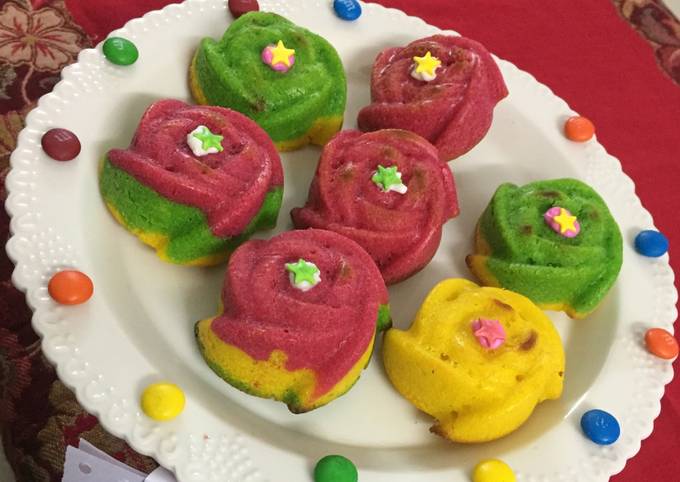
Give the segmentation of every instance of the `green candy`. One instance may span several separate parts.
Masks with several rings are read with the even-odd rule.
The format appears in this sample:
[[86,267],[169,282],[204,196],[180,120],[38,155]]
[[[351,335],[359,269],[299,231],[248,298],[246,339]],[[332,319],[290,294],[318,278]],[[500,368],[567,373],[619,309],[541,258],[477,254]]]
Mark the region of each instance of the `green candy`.
[[124,38],[118,37],[111,37],[104,42],[103,47],[103,52],[106,58],[113,64],[125,66],[130,65],[136,62],[139,56],[138,48],[130,41]]
[[328,455],[319,460],[314,470],[314,478],[315,482],[358,482],[358,473],[354,464],[348,459],[339,455]]

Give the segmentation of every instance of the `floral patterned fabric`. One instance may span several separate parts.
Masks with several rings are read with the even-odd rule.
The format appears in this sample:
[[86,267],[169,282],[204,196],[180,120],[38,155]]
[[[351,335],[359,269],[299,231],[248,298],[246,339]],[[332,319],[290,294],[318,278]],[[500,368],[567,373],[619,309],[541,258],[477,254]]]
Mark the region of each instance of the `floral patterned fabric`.
[[[23,295],[12,286],[10,279],[13,266],[2,249],[0,256],[0,424],[5,452],[19,482],[57,482],[61,480],[66,445],[76,445],[81,437],[122,461],[144,472],[151,472],[157,465],[152,459],[137,454],[127,444],[104,431],[95,418],[80,407],[71,391],[58,380],[53,368],[42,355],[39,339],[30,326],[31,311],[26,306]],[[74,24],[62,1],[0,1],[0,202],[5,200],[4,179],[8,170],[9,156],[15,147],[17,135],[23,127],[23,119],[42,95],[49,92],[60,78],[59,73],[63,67],[75,61],[80,50],[91,46],[91,42],[79,26]],[[3,208],[0,212],[0,239],[8,239],[9,219]]]
[[660,0],[614,0],[621,13],[652,45],[655,50],[657,60],[662,70],[676,83],[680,86],[680,22]]
[[[57,378],[54,370],[41,353],[39,339],[30,326],[31,311],[25,305],[24,296],[11,285],[10,278],[13,267],[2,249],[0,253],[0,423],[5,451],[19,482],[56,482],[61,480],[65,447],[82,437],[122,461],[142,471],[151,472],[156,466],[155,461],[134,452],[122,441],[106,433],[93,416],[88,414],[79,406],[72,393]],[[62,0],[0,0],[0,202],[5,200],[4,182],[10,155],[16,144],[16,138],[23,125],[23,120],[40,96],[50,91],[59,78],[59,70],[75,60],[80,49],[92,46],[92,41],[74,21]],[[624,17],[649,40],[655,51],[660,66],[676,83],[680,84],[680,23],[659,0],[613,0]],[[4,210],[0,210],[0,239],[7,239],[9,220]],[[73,8],[78,0],[67,0]],[[98,40],[101,35],[93,32],[93,37]],[[83,6],[91,0],[79,0]],[[154,0],[154,6],[161,2]]]

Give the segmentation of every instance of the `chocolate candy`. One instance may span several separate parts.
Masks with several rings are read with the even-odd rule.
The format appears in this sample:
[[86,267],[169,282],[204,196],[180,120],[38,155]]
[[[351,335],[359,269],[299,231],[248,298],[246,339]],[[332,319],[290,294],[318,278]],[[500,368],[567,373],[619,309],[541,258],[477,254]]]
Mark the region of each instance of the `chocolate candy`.
[[516,478],[511,468],[503,461],[495,459],[481,461],[475,468],[473,472],[473,482],[516,482]]
[[595,409],[587,412],[581,417],[581,426],[584,433],[590,440],[599,445],[610,445],[617,441],[620,435],[620,429],[619,424],[615,417],[607,412],[599,409]]
[[590,140],[593,136],[595,132],[595,128],[592,122],[588,118],[580,116],[571,116],[566,122],[564,127],[566,138],[575,142],[584,142]]
[[255,11],[259,11],[259,5],[257,0],[228,0],[228,7],[230,11],[234,18],[238,18],[243,15],[249,12]]
[[93,293],[93,284],[90,278],[82,272],[74,270],[65,270],[55,274],[50,280],[48,284],[48,291],[51,297],[58,303],[66,305],[75,305],[83,303],[89,299]]
[[72,132],[66,129],[60,128],[54,128],[47,131],[42,137],[41,142],[44,152],[53,159],[60,161],[68,161],[77,157],[81,150],[81,145],[77,136]]
[[642,255],[649,257],[660,257],[668,251],[669,243],[668,239],[660,232],[653,230],[643,230],[635,237],[635,247],[637,252]]
[[358,482],[358,473],[354,464],[348,459],[339,455],[329,455],[319,460],[314,470],[314,478],[315,482]]
[[357,19],[361,16],[362,12],[362,8],[357,0],[334,0],[334,9],[338,17],[344,20],[353,21]]
[[104,42],[103,47],[103,52],[106,58],[112,63],[117,65],[126,66],[130,65],[136,62],[139,56],[138,48],[130,41],[124,38],[118,37],[111,37]]
[[678,356],[679,350],[678,342],[669,331],[659,328],[652,328],[645,333],[645,343],[649,352],[660,358],[671,360]]
[[183,391],[175,384],[164,382],[150,384],[144,391],[142,395],[141,402],[142,409],[147,416],[157,421],[168,421],[174,419],[183,411],[185,404],[185,397]]

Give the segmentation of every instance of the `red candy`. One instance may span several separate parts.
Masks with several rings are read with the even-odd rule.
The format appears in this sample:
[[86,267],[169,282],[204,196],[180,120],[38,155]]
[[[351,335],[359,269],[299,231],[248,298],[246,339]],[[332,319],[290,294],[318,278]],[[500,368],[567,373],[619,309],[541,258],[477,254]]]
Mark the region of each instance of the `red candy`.
[[43,136],[41,140],[42,147],[45,153],[53,159],[60,161],[68,161],[74,159],[81,152],[81,145],[77,136],[72,132],[66,129],[58,128],[54,128],[46,132]]
[[647,331],[645,335],[645,342],[648,350],[656,356],[665,359],[672,359],[678,356],[679,350],[679,346],[677,340],[666,330],[659,328],[654,328]]
[[228,0],[228,7],[233,16],[237,18],[249,12],[255,11],[259,11],[259,5],[257,0]]
[[55,274],[50,280],[48,284],[48,291],[50,295],[57,303],[67,305],[75,305],[83,303],[91,297],[94,289],[93,284],[90,278],[82,272],[74,270],[65,270]]

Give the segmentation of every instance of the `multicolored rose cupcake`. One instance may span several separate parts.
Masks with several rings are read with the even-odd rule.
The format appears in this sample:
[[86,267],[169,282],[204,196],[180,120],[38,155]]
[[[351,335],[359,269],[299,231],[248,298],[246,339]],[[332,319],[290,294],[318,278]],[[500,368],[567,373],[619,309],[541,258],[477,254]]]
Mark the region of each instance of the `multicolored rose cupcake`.
[[359,128],[364,131],[392,128],[406,129],[416,133],[427,139],[438,148],[441,159],[446,161],[459,157],[475,146],[485,135],[491,125],[494,107],[508,92],[498,67],[489,53],[481,44],[463,37],[436,35],[412,43],[405,47],[387,49],[379,54],[374,64],[371,82],[372,103],[360,111],[358,119]]
[[209,366],[221,377],[236,388],[253,395],[283,401],[293,413],[310,411],[330,402],[350,389],[370,360],[376,334],[390,325],[387,290],[378,270],[368,254],[352,240],[329,231],[310,229],[285,232],[267,241],[253,240],[244,244],[230,257],[222,296],[225,311],[217,317],[200,321],[196,326],[196,335],[200,349]]
[[453,175],[447,165],[439,160],[436,148],[423,138],[411,132],[392,129],[363,134],[358,131],[342,131],[324,149],[304,207],[293,209],[291,213],[295,226],[299,228],[311,227],[331,230],[353,239],[369,253],[379,268],[386,283],[391,284],[404,280],[424,267],[433,257],[440,243],[443,223],[459,214]]
[[560,398],[563,387],[565,356],[559,335],[546,315],[526,297],[504,289],[481,287],[465,279],[449,279],[438,284],[428,295],[409,330],[389,329],[384,337],[383,358],[387,375],[396,389],[415,406],[437,419],[430,431],[456,442],[468,443],[492,441],[514,431],[527,420],[539,402]]
[[476,231],[475,252],[466,259],[469,269],[487,286],[498,286],[521,293],[544,309],[564,311],[573,318],[583,318],[596,309],[616,280],[622,264],[622,237],[618,226],[602,198],[589,186],[575,179],[561,179],[535,182],[521,187],[507,183],[499,187],[480,219]]
[[100,174],[100,191],[107,206],[118,222],[144,242],[156,249],[162,259],[173,263],[191,265],[211,265],[225,260],[233,250],[256,230],[269,229],[275,226],[282,199],[283,171],[279,156],[267,134],[248,118],[236,112],[220,107],[196,107],[174,100],[162,100],[151,105],[144,113],[129,149],[111,149],[106,156]]
[[309,143],[323,145],[342,127],[346,98],[346,78],[340,58],[334,48],[323,38],[274,13],[250,12],[233,22],[219,42],[206,37],[201,43],[190,66],[190,88],[197,103],[224,106],[239,111],[257,122],[271,137],[280,151],[287,151],[297,149]]

